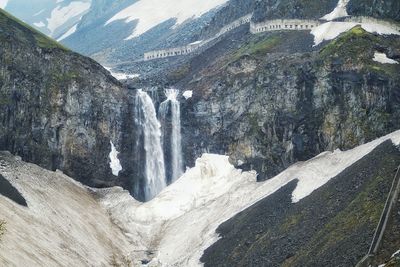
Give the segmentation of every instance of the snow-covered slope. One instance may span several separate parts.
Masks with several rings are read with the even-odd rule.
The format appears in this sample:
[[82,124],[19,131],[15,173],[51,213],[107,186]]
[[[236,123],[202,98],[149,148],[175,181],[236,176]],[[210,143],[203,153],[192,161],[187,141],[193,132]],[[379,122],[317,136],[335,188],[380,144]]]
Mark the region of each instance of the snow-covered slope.
[[380,144],[389,139],[396,145],[400,145],[400,130],[386,136],[348,151],[325,152],[308,161],[295,164],[275,177],[264,182],[256,182],[256,172],[243,172],[233,167],[226,156],[209,154],[205,154],[196,161],[196,166],[190,169],[176,182],[164,190],[150,202],[141,203],[133,199],[128,192],[118,187],[106,189],[92,189],[85,187],[59,172],[50,172],[32,164],[25,163],[6,152],[0,152],[0,174],[8,180],[21,194],[27,202],[27,207],[20,205],[0,194],[0,219],[6,221],[7,231],[0,244],[0,266],[109,266],[117,261],[123,264],[130,262],[135,266],[151,261],[147,266],[201,266],[199,260],[205,249],[219,239],[214,230],[222,223],[258,201],[272,194],[293,180],[298,179],[297,186],[292,194],[292,202],[300,201],[351,165],[369,153]]
[[359,25],[366,31],[372,33],[376,33],[382,35],[400,35],[399,29],[397,25],[391,25],[390,23],[377,20],[364,18],[361,22],[338,22],[330,21],[322,24],[314,28],[311,32],[314,36],[314,45],[317,45],[327,40],[332,40],[339,36],[340,34],[348,31],[354,27]]
[[152,260],[151,266],[195,266],[200,265],[199,260],[204,250],[216,241],[218,237],[215,233],[216,228],[222,223],[241,211],[276,191],[294,179],[298,179],[298,184],[292,195],[292,201],[297,202],[306,197],[348,167],[370,152],[385,140],[391,139],[396,145],[400,145],[400,130],[387,136],[348,151],[325,152],[308,161],[295,164],[275,177],[262,183],[256,183],[256,172],[242,172],[231,165],[226,156],[206,154],[196,161],[196,166],[188,171],[176,182],[162,191],[160,195],[148,203],[140,203],[132,199],[127,192],[117,188],[101,190],[97,191],[103,204],[109,211],[117,224],[126,231],[137,246],[136,258],[148,257],[146,252],[151,251],[152,253],[148,260]]
[[131,249],[125,237],[118,227],[113,224],[106,212],[96,201],[86,188],[77,182],[59,172],[51,172],[32,164],[25,163],[8,153],[0,152],[0,173],[20,192],[27,202],[27,207],[19,205],[0,194],[0,220],[6,220],[6,231],[0,243],[0,266],[110,266],[114,259],[120,263],[128,254]]
[[144,52],[150,49],[186,44],[196,37],[212,18],[211,14],[230,0],[206,0],[202,1],[192,0],[187,1],[179,0],[169,0],[163,1],[147,0],[44,0],[39,2],[20,0],[9,0],[0,2],[0,6],[15,16],[51,37],[58,40],[71,49],[94,58],[102,63],[112,63],[141,58]]
[[204,0],[200,1],[196,0],[167,0],[163,1],[151,0],[141,0],[121,11],[107,21],[106,25],[114,21],[120,20],[124,20],[125,22],[129,22],[137,20],[137,25],[134,30],[126,39],[132,39],[139,36],[154,27],[170,19],[176,19],[175,25],[179,24],[191,18],[199,17],[210,10],[227,2],[229,0]]
[[3,3],[0,3],[7,11],[31,25],[49,36],[59,40],[63,39],[72,34],[77,28],[77,26],[84,15],[88,12],[91,5],[91,0],[56,0],[34,1],[13,0],[9,0]]

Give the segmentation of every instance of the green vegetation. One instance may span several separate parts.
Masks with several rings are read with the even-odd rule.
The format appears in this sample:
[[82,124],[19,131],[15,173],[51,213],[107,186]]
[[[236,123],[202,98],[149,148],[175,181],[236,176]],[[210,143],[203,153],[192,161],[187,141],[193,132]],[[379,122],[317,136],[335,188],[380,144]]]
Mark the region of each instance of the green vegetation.
[[392,77],[398,77],[399,67],[400,66],[392,64],[382,64],[372,60],[376,45],[379,45],[383,47],[395,47],[397,43],[391,43],[393,42],[379,36],[367,32],[360,26],[355,26],[354,28],[344,33],[321,49],[320,54],[321,62],[337,58],[344,61],[343,64],[361,65],[364,71],[375,73],[382,75],[388,75]]
[[281,37],[278,35],[274,35],[272,36],[268,36],[267,38],[260,41],[255,41],[253,40],[249,43],[242,47],[234,53],[232,57],[234,59],[231,61],[235,61],[244,55],[261,56],[262,56],[272,51],[272,49],[278,45],[281,41]]
[[5,234],[6,230],[6,222],[4,220],[0,220],[0,241],[2,240],[2,236]]
[[[307,246],[306,246],[293,257],[287,260],[282,266],[291,266],[307,258],[320,257],[314,253],[318,252],[321,256],[328,251],[328,252],[339,243],[345,242],[352,234],[360,229],[366,229],[364,227],[377,225],[384,205],[385,198],[378,189],[383,184],[389,182],[387,178],[392,176],[379,175],[370,181],[365,187],[353,200],[345,209],[340,212],[325,225],[309,242]],[[298,222],[296,217],[292,219],[290,217],[287,222],[282,226],[289,228],[296,225]],[[332,195],[330,193],[324,195],[325,200],[328,204]]]
[[190,66],[189,64],[185,64],[181,66],[173,71],[169,74],[169,79],[174,82],[177,82],[185,77],[190,71]]
[[[29,41],[29,39],[33,39],[35,41],[36,45],[42,48],[47,49],[53,49],[57,48],[65,51],[69,51],[69,50],[54,40],[48,37],[30,26],[22,21],[13,16],[1,9],[0,10],[0,27],[3,29],[9,29],[9,34],[15,38],[15,37],[20,41]],[[4,36],[4,32],[2,35],[0,32],[0,40],[7,40],[9,36]]]
[[332,41],[323,48],[320,52],[320,56],[323,58],[332,57],[343,56],[343,52],[347,59],[349,56],[352,60],[356,60],[360,57],[360,52],[365,50],[359,50],[365,48],[369,48],[370,44],[370,41],[374,41],[374,36],[367,33],[361,26],[357,26],[346,32],[341,34],[339,37]]
[[287,217],[285,221],[281,226],[281,230],[285,232],[292,227],[293,227],[301,223],[304,218],[303,214],[302,213],[298,213]]

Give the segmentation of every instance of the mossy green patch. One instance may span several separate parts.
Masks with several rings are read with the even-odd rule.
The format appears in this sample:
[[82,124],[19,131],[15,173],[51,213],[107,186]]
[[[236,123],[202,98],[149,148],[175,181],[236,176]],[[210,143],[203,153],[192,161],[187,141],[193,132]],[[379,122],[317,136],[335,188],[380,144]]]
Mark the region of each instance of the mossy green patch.
[[[363,227],[367,225],[377,225],[384,205],[384,201],[385,197],[377,190],[382,183],[387,183],[388,181],[387,177],[381,176],[377,176],[368,183],[365,187],[344,210],[340,212],[333,218],[316,234],[313,237],[307,245],[292,258],[283,264],[283,266],[297,265],[295,263],[300,259],[316,257],[315,253],[316,251],[320,254],[328,253],[330,249],[340,242],[342,242],[348,238],[355,229]],[[328,203],[332,196],[331,194],[324,195],[326,203]],[[290,226],[290,221],[286,224]]]
[[364,51],[363,48],[371,46],[370,45],[369,41],[373,41],[374,37],[366,32],[361,26],[356,26],[350,30],[346,32],[341,34],[339,37],[332,41],[323,48],[320,52],[320,57],[324,59],[332,57],[344,56],[353,60],[355,59]]
[[267,38],[260,40],[252,40],[247,44],[243,46],[235,52],[232,56],[232,61],[235,61],[244,55],[250,55],[255,56],[257,57],[262,56],[269,52],[280,43],[281,43],[281,37],[278,35],[271,35],[273,36],[268,36]]
[[190,71],[190,66],[189,64],[185,64],[181,66],[173,71],[169,74],[169,78],[172,82],[176,82],[184,78]]
[[373,55],[377,45],[384,47],[393,47],[395,41],[390,41],[380,36],[366,32],[361,26],[355,26],[354,28],[344,33],[321,49],[319,56],[321,60],[320,63],[334,61],[335,59],[340,60],[344,64],[355,65],[361,66],[362,70],[369,73],[371,72],[380,75],[384,75],[392,77],[397,77],[400,70],[399,64],[382,64],[373,60]]

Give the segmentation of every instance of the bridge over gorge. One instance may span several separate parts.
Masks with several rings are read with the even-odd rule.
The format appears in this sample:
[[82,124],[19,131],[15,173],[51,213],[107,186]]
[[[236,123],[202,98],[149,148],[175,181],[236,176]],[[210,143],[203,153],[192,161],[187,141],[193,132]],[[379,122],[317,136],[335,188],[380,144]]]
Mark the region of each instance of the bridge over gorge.
[[361,24],[366,24],[372,27],[378,25],[382,27],[386,27],[394,30],[400,33],[400,26],[394,23],[369,17],[349,17],[351,16],[336,19],[332,21],[329,21],[321,19],[317,20],[301,19],[282,19],[268,20],[256,23],[251,20],[252,14],[248,14],[221,28],[221,29],[217,34],[210,38],[205,40],[200,40],[184,46],[159,50],[151,51],[144,54],[144,61],[169,57],[186,55],[192,53],[220,37],[226,33],[231,31],[245,24],[249,24],[249,31],[253,34],[257,34],[265,32],[280,31],[311,31],[315,28],[323,24],[331,22],[336,23],[349,23],[354,26]]

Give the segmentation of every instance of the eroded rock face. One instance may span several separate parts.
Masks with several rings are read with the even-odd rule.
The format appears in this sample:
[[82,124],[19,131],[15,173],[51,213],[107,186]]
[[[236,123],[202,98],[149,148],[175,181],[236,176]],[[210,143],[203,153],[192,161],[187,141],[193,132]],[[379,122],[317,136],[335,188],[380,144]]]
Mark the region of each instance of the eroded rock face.
[[[211,65],[205,79],[192,80],[190,89],[194,90],[194,97],[185,104],[183,115],[185,155],[187,159],[195,158],[204,151],[229,155],[232,163],[244,169],[257,169],[260,180],[273,176],[294,162],[306,160],[326,150],[348,149],[397,129],[400,124],[400,83],[398,73],[400,67],[380,64],[371,61],[375,49],[398,51],[399,47],[394,44],[397,37],[383,38],[362,32],[356,37],[352,32],[337,41],[313,52],[293,53],[254,53],[250,52],[239,57],[239,59]],[[283,43],[284,36],[278,43]],[[276,38],[272,35],[266,38]]]
[[393,0],[384,1],[368,0],[351,0],[348,5],[348,12],[350,15],[365,16],[372,16],[376,18],[388,19],[395,20],[400,20],[400,2]]
[[[51,170],[59,169],[85,184],[98,187],[120,185],[129,190],[136,182],[132,168],[135,159],[133,155],[134,131],[132,109],[132,91],[127,90],[104,69],[94,61],[67,50],[43,36],[25,27],[2,13],[0,19],[2,24],[0,52],[0,148],[21,156],[24,160],[32,162]],[[123,169],[118,178],[111,173],[109,154],[111,150],[111,140],[118,150]]]

